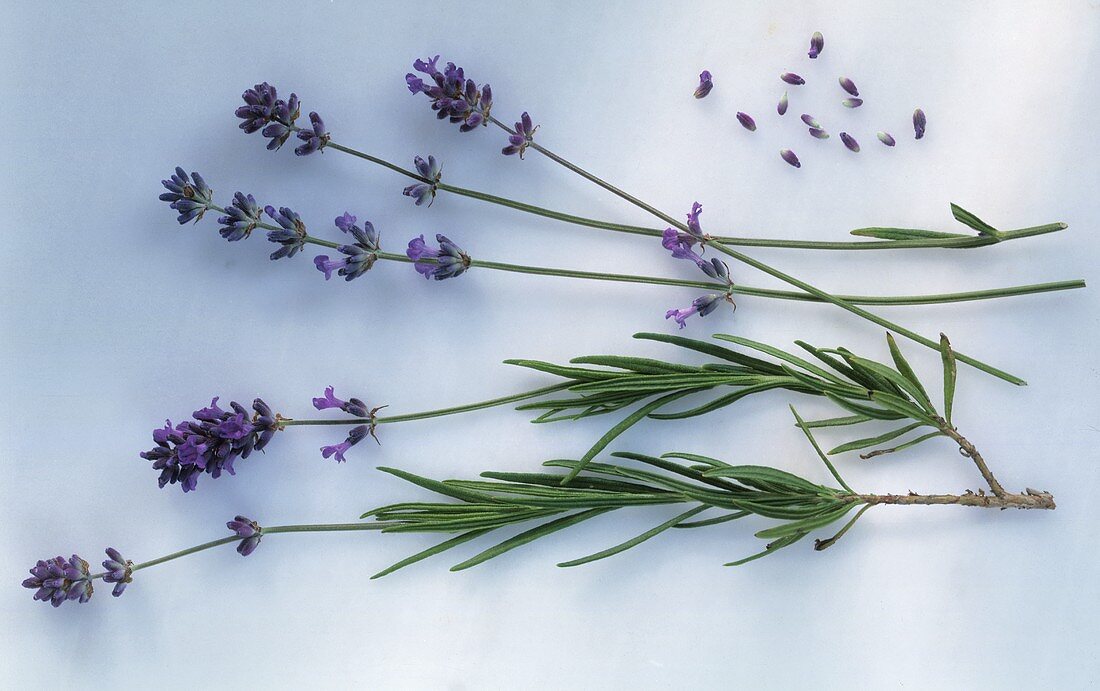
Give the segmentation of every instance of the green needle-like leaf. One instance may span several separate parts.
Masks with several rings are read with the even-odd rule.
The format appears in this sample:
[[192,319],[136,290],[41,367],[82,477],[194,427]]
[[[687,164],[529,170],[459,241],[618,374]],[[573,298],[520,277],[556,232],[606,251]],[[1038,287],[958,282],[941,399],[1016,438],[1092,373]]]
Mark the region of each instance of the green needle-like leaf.
[[572,526],[591,518],[615,509],[611,508],[595,508],[569,515],[546,523],[508,539],[488,549],[469,559],[451,567],[450,571],[459,571],[472,567],[552,533]]
[[449,539],[395,563],[389,567],[371,576],[371,580],[380,578],[412,564],[445,551],[483,535],[494,529],[490,528],[470,531]]
[[819,457],[842,488],[846,490],[850,493],[854,493],[850,486],[845,482],[836,469],[823,452],[810,430],[792,405],[789,407],[799,426]]
[[913,384],[920,393],[919,401],[928,401],[928,408],[932,413],[935,410],[925,389],[906,359],[905,359],[892,334],[887,331],[887,340],[893,361],[898,372]]
[[849,451],[856,450],[878,445],[889,441],[924,425],[924,423],[916,422],[901,428],[896,429],[876,437],[856,440],[838,446],[828,452],[828,455],[835,455]]
[[953,350],[947,336],[941,333],[940,335],[941,355],[943,367],[944,404],[945,416],[948,426],[952,424],[953,399],[955,392],[957,373],[957,369]]
[[710,507],[704,505],[685,512],[631,539],[617,545],[584,557],[556,564],[560,567],[571,567],[589,563],[621,553],[675,526],[684,520],[698,514]]
[[998,239],[1002,237],[1002,233],[985,222],[972,213],[951,202],[950,208],[955,219],[980,233],[980,234]]

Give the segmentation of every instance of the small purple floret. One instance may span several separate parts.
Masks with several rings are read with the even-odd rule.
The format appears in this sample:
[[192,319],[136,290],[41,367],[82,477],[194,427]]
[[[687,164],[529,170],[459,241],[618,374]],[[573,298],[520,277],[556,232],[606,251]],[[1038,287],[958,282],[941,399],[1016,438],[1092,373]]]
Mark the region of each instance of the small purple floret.
[[863,100],[859,98],[850,98],[842,101],[842,106],[849,108],[858,108],[863,104]]
[[858,89],[852,80],[846,77],[842,77],[837,80],[842,88],[853,97],[858,97],[859,93]]
[[110,547],[105,550],[107,557],[102,563],[106,572],[103,577],[104,582],[115,584],[111,595],[118,598],[132,580],[132,561],[124,559],[118,550]]
[[755,131],[757,127],[753,118],[744,112],[737,112],[736,117],[739,123],[746,129],[750,131]]
[[502,149],[502,154],[507,155],[519,154],[519,157],[522,159],[526,149],[533,141],[534,132],[538,129],[538,126],[533,125],[533,121],[527,112],[523,112],[520,121],[516,122],[514,128],[514,134],[509,135],[508,139],[509,144]]
[[434,156],[429,155],[427,161],[418,155],[414,159],[414,164],[420,176],[427,180],[417,182],[404,188],[403,195],[414,198],[416,206],[420,206],[427,200],[429,207],[433,203],[437,190],[437,186],[441,177],[441,167]]
[[706,69],[699,74],[699,84],[694,93],[694,97],[697,99],[701,99],[707,96],[712,90],[714,85],[711,73]]
[[356,241],[352,244],[339,245],[336,249],[345,256],[341,259],[333,260],[327,255],[319,255],[314,258],[315,267],[325,274],[325,279],[329,281],[334,273],[350,281],[362,275],[371,268],[377,260],[380,249],[380,235],[369,221],[365,222],[362,228],[356,224],[357,218],[346,212],[335,220],[335,225],[343,232],[351,235]]
[[300,113],[300,105],[297,95],[292,93],[288,100],[278,99],[276,88],[265,82],[245,91],[242,95],[245,105],[238,107],[235,113],[242,121],[239,126],[246,134],[262,130],[262,136],[271,140],[266,147],[270,150],[277,150],[283,145],[293,132],[294,124]]
[[35,590],[34,600],[50,603],[54,607],[58,607],[67,600],[77,600],[81,603],[87,602],[93,594],[93,586],[88,562],[74,554],[67,560],[60,556],[45,560],[40,560],[30,570],[31,577],[22,582],[23,587]]
[[822,127],[820,123],[812,116],[808,114],[801,114],[801,119],[807,126],[812,128],[821,129]]
[[413,260],[415,270],[427,279],[443,280],[459,276],[469,268],[471,260],[467,254],[445,236],[437,233],[436,239],[439,244],[439,250],[428,246],[423,235],[410,241],[406,253],[409,258]]
[[790,165],[796,168],[800,168],[801,164],[794,152],[788,149],[781,149],[780,154],[781,158]]
[[925,133],[926,125],[926,117],[923,111],[919,108],[914,111],[913,120],[915,135],[916,140],[922,139]]
[[828,139],[830,136],[827,131],[819,128],[814,128],[812,127],[808,129],[809,134],[814,137],[820,139]]
[[888,133],[884,132],[878,132],[876,136],[883,144],[890,147],[895,147],[896,141],[893,136]]
[[423,79],[412,73],[406,74],[406,84],[412,94],[423,93],[430,99],[432,110],[436,111],[438,117],[459,125],[460,131],[467,132],[488,124],[492,103],[492,91],[488,84],[478,87],[473,80],[466,79],[462,68],[449,61],[442,72],[437,67],[440,55],[433,58],[426,60],[416,60],[412,67],[418,72],[427,76],[428,80]]
[[784,115],[787,112],[789,100],[788,99],[788,94],[785,90],[778,103],[777,107],[777,111],[780,116]]
[[780,75],[780,79],[785,82],[792,85],[801,85],[805,84],[805,80],[800,76],[794,73],[787,72]]
[[267,205],[264,212],[282,228],[268,232],[267,239],[272,242],[282,246],[270,255],[270,260],[277,260],[284,257],[290,258],[303,248],[305,243],[306,229],[299,215],[288,207],[281,207],[277,212],[273,206]]
[[171,208],[179,213],[177,220],[182,226],[192,220],[199,221],[212,204],[213,192],[197,172],[192,172],[190,176],[181,168],[177,167],[173,175],[167,180],[162,180],[163,187],[168,191],[160,195],[159,199],[168,203]]
[[816,59],[820,54],[823,49],[824,43],[823,35],[819,32],[814,32],[810,40],[810,48],[808,52],[808,57],[811,59]]
[[846,147],[853,152],[860,152],[860,147],[857,141],[852,136],[845,132],[841,132],[839,136]]
[[718,306],[723,298],[723,296],[718,294],[708,294],[695,299],[690,307],[685,309],[673,309],[666,312],[666,320],[671,318],[674,319],[681,329],[685,328],[687,319],[696,314],[703,317],[714,311]]
[[350,430],[345,441],[337,444],[321,447],[322,456],[326,459],[335,456],[335,460],[339,463],[346,462],[345,453],[353,446],[357,444],[369,435],[374,436],[372,425],[359,425]]
[[218,223],[222,226],[219,230],[220,235],[228,241],[238,241],[249,236],[259,223],[263,212],[252,195],[237,191],[234,195],[233,201],[230,207],[225,210],[225,215],[218,218]]
[[311,112],[309,116],[311,127],[308,129],[303,128],[297,132],[298,139],[303,141],[303,144],[295,148],[295,154],[299,156],[304,156],[323,149],[329,142],[330,136],[326,129],[322,118],[315,112]]
[[243,556],[249,556],[256,548],[260,542],[263,534],[263,530],[257,522],[242,515],[237,515],[234,519],[226,523],[228,529],[242,539],[236,548],[237,552]]

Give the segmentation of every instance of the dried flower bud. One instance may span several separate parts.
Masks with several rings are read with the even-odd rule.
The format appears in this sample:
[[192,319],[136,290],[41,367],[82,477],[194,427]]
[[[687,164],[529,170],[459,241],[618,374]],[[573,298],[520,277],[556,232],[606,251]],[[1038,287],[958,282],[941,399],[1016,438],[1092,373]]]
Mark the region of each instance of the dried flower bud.
[[780,154],[781,158],[790,165],[797,168],[802,167],[798,158],[790,149],[781,149]]
[[699,77],[700,83],[694,93],[694,97],[697,99],[701,99],[705,97],[710,93],[714,86],[711,73],[705,70],[700,73]]
[[840,77],[838,80],[841,87],[850,95],[858,97],[859,93],[858,89],[852,80],[846,77]]
[[787,111],[788,107],[788,95],[786,90],[781,97],[778,103],[777,107],[777,111],[780,116],[784,115]]
[[822,129],[820,123],[812,116],[808,114],[802,114],[801,119],[806,125],[812,128]]
[[925,133],[926,121],[926,117],[923,111],[919,107],[914,111],[913,120],[915,135],[915,139],[922,139]]
[[805,80],[800,76],[793,73],[787,72],[780,75],[780,79],[785,82],[792,85],[801,85],[805,84]]
[[889,133],[883,132],[878,132],[876,136],[883,144],[890,147],[894,147],[897,141]]
[[819,32],[814,32],[810,40],[810,48],[808,52],[808,57],[811,59],[816,59],[823,49],[824,43],[823,35]]
[[860,152],[860,147],[857,141],[852,136],[845,132],[841,132],[839,136],[846,147],[853,152]]
[[746,129],[750,131],[755,131],[757,127],[753,118],[744,112],[737,112],[736,117],[740,124]]
[[849,108],[855,108],[859,107],[863,104],[863,100],[859,98],[850,98],[842,101],[842,106]]
[[819,128],[809,128],[808,132],[812,136],[819,139],[827,139],[831,136],[824,130]]

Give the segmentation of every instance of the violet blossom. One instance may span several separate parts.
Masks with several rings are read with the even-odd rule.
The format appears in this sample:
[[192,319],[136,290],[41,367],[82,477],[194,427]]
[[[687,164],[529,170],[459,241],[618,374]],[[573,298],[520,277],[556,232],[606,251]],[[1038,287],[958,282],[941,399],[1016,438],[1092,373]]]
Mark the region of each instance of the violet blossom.
[[93,594],[93,586],[88,562],[74,554],[67,560],[59,556],[46,560],[40,560],[30,570],[31,577],[24,580],[22,586],[36,591],[32,599],[49,603],[56,608],[68,600],[77,600],[81,603],[87,602]]
[[423,235],[410,241],[405,254],[413,261],[415,270],[427,279],[443,280],[459,276],[469,268],[471,260],[467,254],[445,236],[437,233],[436,239],[439,244],[439,249],[435,249],[428,246]]
[[419,174],[426,181],[419,181],[404,188],[403,195],[415,198],[415,205],[420,206],[427,200],[430,207],[433,202],[437,191],[437,186],[441,178],[441,167],[434,156],[429,155],[427,161],[418,155],[414,159],[414,164]]
[[308,155],[316,151],[321,151],[329,142],[330,136],[326,129],[322,118],[315,112],[311,112],[309,115],[311,126],[308,130],[304,128],[297,131],[297,137],[305,143],[295,148],[294,153],[299,156],[303,156]]
[[711,73],[707,70],[703,70],[699,76],[699,84],[694,93],[694,97],[697,99],[701,99],[707,96],[712,90],[714,85]]
[[526,149],[533,141],[533,136],[538,127],[534,125],[532,119],[526,111],[522,113],[520,121],[516,122],[514,128],[514,134],[509,135],[508,140],[510,144],[502,149],[502,154],[507,155],[513,155],[518,153],[520,158],[522,159]]
[[360,425],[355,427],[350,430],[345,441],[337,444],[321,447],[322,456],[326,459],[335,456],[336,462],[346,462],[345,453],[353,446],[357,444],[369,435],[373,437],[377,440],[373,430],[373,424],[369,425]]
[[238,545],[236,551],[243,556],[248,556],[254,551],[260,542],[262,537],[263,531],[261,527],[257,522],[242,515],[237,515],[234,519],[226,523],[228,529],[243,539]]
[[379,234],[368,220],[362,228],[356,225],[357,218],[346,211],[342,216],[335,218],[335,225],[342,231],[353,236],[356,243],[339,245],[336,249],[346,256],[339,260],[331,260],[328,255],[319,255],[314,258],[315,267],[325,274],[325,279],[329,280],[334,272],[350,281],[360,276],[370,269],[377,260],[380,249]]
[[103,576],[104,583],[115,583],[111,596],[119,597],[132,580],[133,562],[125,559],[117,550],[109,546],[105,551],[108,558],[101,563],[106,572]]
[[823,49],[824,43],[823,35],[819,32],[814,32],[810,40],[810,48],[808,52],[808,57],[811,59],[816,59],[820,54]]
[[243,121],[238,125],[246,134],[262,130],[262,136],[271,140],[266,147],[270,150],[277,150],[285,143],[295,128],[295,122],[300,113],[300,105],[297,95],[292,93],[288,100],[279,99],[275,87],[263,82],[245,91],[242,95],[245,105],[236,108],[235,115]]
[[415,70],[427,76],[427,81],[412,73],[406,73],[406,85],[412,94],[423,93],[431,100],[431,108],[437,112],[437,118],[441,119],[448,118],[452,123],[459,124],[460,131],[467,132],[488,124],[492,103],[491,87],[487,84],[479,88],[473,80],[466,79],[462,68],[448,62],[442,72],[437,67],[440,55],[426,60],[417,59],[413,65]]
[[285,257],[292,257],[303,248],[307,235],[305,226],[298,214],[287,207],[281,207],[277,213],[273,206],[269,205],[265,207],[265,213],[279,224],[280,229],[268,231],[267,239],[271,242],[279,244],[282,246],[270,255],[270,260],[275,260]]
[[[717,294],[709,294],[698,297],[692,302],[691,306],[685,309],[677,309],[667,310],[665,319],[673,318],[682,330],[686,325],[686,320],[693,315],[697,314],[701,317],[708,315],[718,307],[724,296]],[[727,300],[729,296],[725,296]]]
[[245,194],[238,191],[234,195],[232,205],[225,210],[225,214],[218,219],[218,223],[222,226],[219,230],[220,235],[228,241],[238,241],[249,236],[260,222],[263,211],[251,194]]
[[179,213],[177,220],[182,226],[192,220],[200,221],[205,212],[211,207],[213,192],[197,172],[192,172],[190,176],[180,167],[176,167],[174,174],[167,180],[162,180],[162,184],[167,191],[159,196],[160,201],[168,202],[170,207]]

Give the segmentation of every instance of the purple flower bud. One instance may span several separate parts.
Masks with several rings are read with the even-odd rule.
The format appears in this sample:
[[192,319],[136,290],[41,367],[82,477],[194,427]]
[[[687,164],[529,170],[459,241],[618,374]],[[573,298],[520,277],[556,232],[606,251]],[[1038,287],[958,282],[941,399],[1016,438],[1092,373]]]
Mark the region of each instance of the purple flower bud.
[[353,446],[357,444],[369,435],[375,438],[376,442],[378,441],[374,433],[374,427],[373,423],[369,425],[360,425],[352,428],[344,442],[338,444],[321,447],[322,456],[326,459],[335,456],[335,460],[339,463],[346,462],[345,453]]
[[846,77],[840,77],[838,80],[841,87],[848,93],[853,96],[858,97],[859,93],[858,89],[852,80]]
[[781,158],[790,165],[796,168],[800,168],[801,164],[798,158],[794,153],[794,152],[788,149],[781,149],[780,154]]
[[433,203],[437,190],[437,185],[441,177],[441,167],[433,156],[429,156],[427,161],[417,155],[414,159],[414,164],[421,176],[427,179],[427,182],[423,181],[417,182],[404,188],[403,195],[414,198],[416,206],[421,206],[426,200],[429,207]]
[[368,409],[365,403],[360,398],[352,398],[347,401],[344,401],[334,396],[334,387],[329,386],[325,389],[323,398],[316,397],[312,399],[313,404],[317,410],[322,410],[336,408],[356,417],[364,418],[369,417],[373,419],[378,411],[382,408]]
[[522,159],[526,149],[533,141],[533,136],[538,127],[534,125],[532,120],[528,113],[522,113],[520,121],[516,122],[514,128],[514,133],[508,136],[509,145],[501,149],[503,155],[513,155],[518,153],[520,158]]
[[740,124],[746,129],[750,131],[756,131],[756,124],[753,118],[744,112],[737,112],[736,117]]
[[816,138],[821,139],[827,139],[831,136],[824,130],[819,128],[809,128],[808,131],[810,135]]
[[896,141],[889,133],[883,132],[878,132],[876,136],[883,144],[890,147],[895,147]]
[[822,51],[824,44],[823,35],[819,32],[814,32],[810,40],[810,48],[807,56],[811,59],[816,59]]
[[244,556],[250,555],[256,548],[260,542],[263,532],[262,528],[257,522],[242,515],[237,515],[234,519],[226,523],[228,529],[242,539],[236,548],[238,553]]
[[780,79],[785,82],[792,85],[801,85],[805,84],[805,80],[798,75],[790,72],[787,72],[780,75]]
[[841,132],[839,136],[846,147],[853,152],[860,152],[860,146],[856,140],[846,132]]
[[859,98],[850,98],[842,101],[842,106],[849,108],[858,108],[863,104],[863,100]]
[[265,213],[278,223],[281,229],[269,231],[267,237],[269,241],[282,246],[270,255],[270,260],[276,260],[285,257],[292,257],[304,247],[305,239],[307,235],[305,226],[297,213],[286,207],[282,207],[276,212],[273,206],[269,205],[265,207]]
[[182,226],[192,220],[199,221],[212,203],[213,192],[197,172],[192,172],[190,177],[182,168],[177,167],[173,175],[167,180],[162,180],[162,184],[167,191],[159,196],[160,201],[168,202],[170,207],[179,213],[177,220]]
[[324,123],[320,116],[315,112],[311,112],[309,116],[311,123],[311,129],[302,129],[297,132],[297,138],[305,143],[295,148],[295,154],[299,156],[304,156],[323,149],[330,139],[330,135],[326,130]]
[[777,107],[777,111],[780,116],[784,115],[787,111],[788,107],[788,94],[785,90],[779,101]]
[[445,236],[437,233],[436,239],[440,246],[439,250],[429,247],[425,241],[423,235],[410,241],[406,253],[409,258],[413,260],[415,270],[427,279],[443,280],[459,276],[469,268],[471,260],[467,254]]
[[686,320],[697,313],[701,317],[706,316],[717,308],[724,296],[717,294],[708,294],[695,299],[690,307],[685,309],[673,309],[666,312],[665,320],[673,318],[682,330],[686,325]]
[[238,191],[234,195],[232,205],[225,210],[225,215],[217,219],[222,228],[219,229],[220,235],[228,241],[238,241],[249,236],[261,220],[262,212],[255,199],[251,194],[246,195]]
[[919,108],[913,112],[913,120],[915,135],[915,139],[919,140],[924,137],[926,126],[926,117],[923,111]]
[[710,93],[714,86],[711,73],[705,69],[699,76],[699,84],[694,93],[694,97],[697,99],[701,99],[705,97]]
[[439,60],[438,55],[431,59],[414,61],[413,68],[429,78],[425,80],[411,73],[406,75],[406,84],[412,94],[424,93],[431,101],[431,109],[435,111],[438,119],[448,119],[451,123],[458,124],[460,131],[468,132],[488,123],[493,99],[491,88],[487,83],[479,88],[473,80],[466,79],[462,68],[448,62],[442,72],[436,67]]
[[106,571],[103,577],[104,582],[116,584],[111,595],[118,598],[132,580],[132,561],[124,559],[117,549],[109,547],[105,551],[108,558],[101,563]]
[[801,119],[808,127],[820,129],[822,128],[819,122],[812,116],[808,114],[802,114]]

